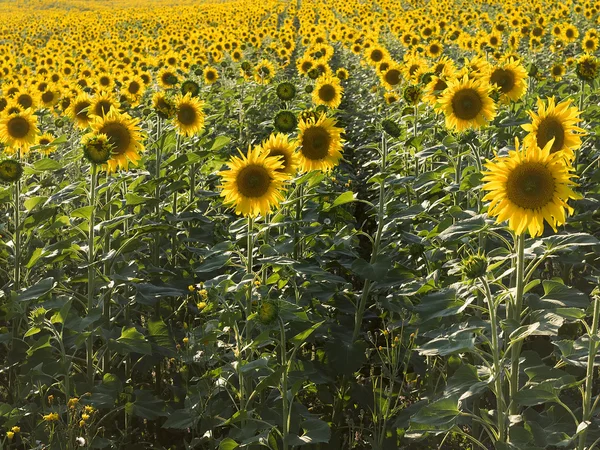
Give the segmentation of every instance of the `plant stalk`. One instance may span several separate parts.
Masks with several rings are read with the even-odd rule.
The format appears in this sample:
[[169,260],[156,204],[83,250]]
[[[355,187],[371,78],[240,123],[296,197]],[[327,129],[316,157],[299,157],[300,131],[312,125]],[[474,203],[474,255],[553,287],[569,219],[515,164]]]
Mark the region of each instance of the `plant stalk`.
[[[90,193],[90,201],[91,210],[89,219],[88,238],[88,266],[87,309],[87,315],[91,314],[94,304],[95,276],[95,269],[93,264],[95,257],[95,232],[94,228],[95,224],[96,193],[97,189],[97,165],[92,163],[91,168]],[[88,336],[86,352],[87,362],[87,375],[89,387],[93,386],[94,380],[93,353],[93,346],[94,336],[93,325],[90,325],[90,335]]]
[[[523,302],[523,295],[525,279],[524,271],[525,267],[524,248],[525,237],[523,233],[515,236],[516,268],[516,290],[514,302],[508,312],[516,327],[520,325]],[[519,409],[515,400],[519,387],[519,361],[522,345],[522,340],[512,345],[511,352],[511,363],[510,386],[509,394],[510,396],[510,414],[514,415],[518,414]]]

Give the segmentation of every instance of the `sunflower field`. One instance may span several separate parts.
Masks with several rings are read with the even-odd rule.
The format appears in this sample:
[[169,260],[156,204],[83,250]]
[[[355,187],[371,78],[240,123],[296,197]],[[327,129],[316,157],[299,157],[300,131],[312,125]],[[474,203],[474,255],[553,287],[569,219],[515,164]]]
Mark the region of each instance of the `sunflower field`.
[[201,450],[455,450],[599,450],[600,442],[600,1],[326,0],[94,0],[17,0],[2,2],[0,26],[0,450],[142,449]]

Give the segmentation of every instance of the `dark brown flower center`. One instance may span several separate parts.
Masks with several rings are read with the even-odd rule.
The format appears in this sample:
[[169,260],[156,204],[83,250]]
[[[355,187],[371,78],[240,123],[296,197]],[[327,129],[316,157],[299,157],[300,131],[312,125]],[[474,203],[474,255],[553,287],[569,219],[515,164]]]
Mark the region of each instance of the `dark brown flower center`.
[[304,157],[310,160],[321,160],[327,157],[329,153],[329,149],[331,142],[331,137],[328,132],[328,131],[318,126],[314,126],[309,128],[303,133],[301,150]]
[[177,114],[177,118],[179,122],[183,125],[190,125],[194,124],[197,118],[196,112],[193,106],[188,104],[184,104],[179,107]]
[[500,89],[502,93],[508,93],[514,88],[515,84],[515,77],[513,71],[499,68],[494,70],[490,78],[490,82],[497,85]]
[[335,87],[330,84],[326,84],[322,86],[321,86],[318,92],[318,95],[321,100],[325,102],[329,102],[333,100],[334,99],[336,95],[336,91]]
[[537,144],[539,148],[543,149],[550,140],[554,138],[555,140],[551,149],[551,154],[561,150],[565,141],[565,132],[562,123],[554,117],[546,117],[539,124],[537,132]]
[[108,122],[99,131],[100,134],[105,134],[110,142],[113,146],[113,153],[120,155],[125,153],[129,147],[132,139],[129,129],[124,125],[118,122]]
[[31,127],[29,121],[22,117],[12,117],[8,122],[7,127],[9,135],[13,138],[20,139],[25,137],[29,132]]
[[506,191],[508,199],[513,203],[521,208],[535,210],[543,207],[553,200],[555,188],[555,182],[551,170],[547,168],[544,164],[536,162],[526,162],[515,168],[508,176],[506,184]]
[[465,120],[472,120],[481,112],[483,107],[482,100],[478,92],[471,88],[466,88],[455,93],[454,97],[452,99],[452,106],[454,114],[460,119]]
[[395,69],[390,69],[385,73],[384,77],[386,82],[391,85],[394,86],[400,83],[401,79],[401,74],[399,70]]
[[261,197],[268,192],[271,183],[271,179],[267,170],[263,167],[259,165],[250,165],[243,168],[238,174],[236,178],[236,183],[239,191],[243,196],[253,198]]

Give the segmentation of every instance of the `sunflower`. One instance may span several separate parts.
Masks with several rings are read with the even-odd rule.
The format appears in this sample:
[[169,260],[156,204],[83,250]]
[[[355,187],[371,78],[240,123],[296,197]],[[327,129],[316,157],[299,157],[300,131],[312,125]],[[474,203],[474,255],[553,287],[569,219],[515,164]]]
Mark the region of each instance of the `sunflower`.
[[233,157],[228,164],[229,169],[219,173],[223,180],[221,196],[223,195],[225,204],[235,206],[235,213],[255,217],[260,214],[264,216],[272,211],[283,199],[282,190],[285,182],[289,180],[289,175],[282,171],[283,165],[281,160],[270,156],[265,152],[261,152],[261,148],[257,147],[253,149],[249,148],[246,157],[240,152],[240,157]]
[[275,74],[275,69],[273,65],[269,60],[263,59],[256,65],[254,75],[256,82],[260,84],[268,84]]
[[100,90],[111,91],[114,86],[115,81],[113,77],[113,76],[106,72],[102,72],[97,75],[96,80],[97,86]]
[[340,104],[344,90],[340,83],[339,78],[328,75],[323,75],[317,79],[312,95],[312,100],[315,105],[324,105],[333,108],[337,108]]
[[21,163],[17,160],[11,159],[6,159],[0,162],[0,181],[7,183],[12,183],[18,181],[21,177],[23,173],[23,167]]
[[183,135],[189,137],[199,132],[204,126],[205,115],[203,111],[204,102],[195,97],[192,97],[190,93],[188,93],[184,96],[180,94],[174,99],[175,106],[174,123],[177,130]]
[[283,166],[277,170],[293,176],[296,172],[297,165],[297,156],[295,152],[297,147],[297,141],[288,141],[288,136],[282,133],[272,133],[269,138],[258,146],[262,151],[267,153],[271,157],[280,157]]
[[93,164],[105,164],[111,157],[112,150],[114,146],[108,139],[108,137],[104,134],[87,133],[87,134],[83,136],[81,141],[83,150],[84,157]]
[[176,70],[168,67],[164,67],[159,71],[157,75],[157,79],[159,86],[165,89],[173,88],[177,85],[179,81]]
[[53,108],[59,101],[61,97],[61,90],[59,85],[53,84],[47,86],[45,90],[38,96],[43,106],[49,109]]
[[90,111],[90,107],[92,103],[92,99],[90,95],[86,93],[80,93],[71,103],[67,109],[66,113],[68,117],[74,120],[79,128],[85,128],[88,126],[92,119]]
[[113,108],[103,117],[95,117],[91,125],[93,131],[97,134],[103,134],[107,136],[108,140],[113,146],[111,158],[107,161],[108,167],[107,171],[110,173],[115,171],[119,168],[127,169],[129,160],[136,166],[141,158],[139,153],[144,147],[141,141],[142,137],[138,125],[138,119],[134,119],[125,113],[120,113]]
[[554,81],[560,81],[565,74],[566,73],[566,69],[564,65],[562,63],[558,62],[558,63],[553,64],[550,70],[550,73]]
[[528,231],[532,238],[541,235],[544,229],[544,220],[556,231],[557,226],[564,224],[566,220],[565,208],[571,214],[573,210],[567,204],[567,200],[581,198],[570,188],[576,184],[570,179],[573,175],[569,173],[572,169],[559,154],[551,152],[552,140],[542,149],[536,146],[528,146],[524,143],[521,149],[516,138],[514,151],[510,151],[508,156],[497,158],[493,161],[489,161],[484,165],[488,170],[483,175],[483,189],[489,191],[483,198],[484,202],[489,200],[488,214],[497,217],[497,223],[508,220],[510,229],[518,235]]
[[93,96],[89,110],[88,114],[92,115],[102,117],[109,113],[112,107],[119,112],[120,103],[115,99],[113,95],[107,92],[102,92]]
[[159,91],[153,95],[152,99],[152,103],[153,107],[159,116],[164,119],[169,119],[174,115],[175,111],[175,105],[170,97],[163,92]]
[[511,59],[509,61],[490,69],[487,77],[490,84],[497,87],[501,94],[500,101],[507,103],[519,100],[525,94],[527,87],[526,82],[527,76],[527,72],[521,64]]
[[433,41],[428,44],[426,50],[427,55],[433,59],[437,58],[442,55],[443,49],[443,45],[438,41]]
[[584,38],[581,45],[582,45],[582,50],[587,53],[594,53],[598,48],[598,38],[589,36]]
[[533,123],[522,125],[522,128],[530,133],[524,138],[524,144],[533,147],[544,148],[549,141],[554,139],[553,144],[550,148],[550,153],[562,152],[563,156],[570,160],[575,159],[574,150],[578,149],[581,145],[581,134],[584,130],[576,126],[580,120],[579,116],[580,112],[577,107],[570,106],[572,100],[567,100],[556,105],[554,97],[548,99],[547,105],[540,99],[537,100],[538,114],[530,111],[529,114]]
[[274,126],[278,131],[286,133],[291,132],[296,129],[298,122],[296,117],[294,113],[288,110],[281,110],[275,115],[274,120]]
[[30,108],[34,110],[36,109],[38,101],[37,93],[34,91],[31,93],[26,90],[22,89],[14,95],[14,100],[24,109]]
[[579,32],[577,28],[573,25],[566,25],[563,31],[563,37],[566,42],[571,43],[576,41],[579,35]]
[[365,55],[367,63],[374,66],[383,61],[389,58],[389,54],[387,50],[383,46],[375,45],[365,50]]
[[425,89],[425,93],[424,100],[428,103],[433,107],[436,112],[440,112],[436,106],[438,103],[439,99],[443,94],[448,85],[447,81],[437,76],[433,76],[430,82],[426,85]]
[[349,77],[349,72],[344,68],[339,68],[335,73],[337,77],[341,80],[347,80]]
[[[380,79],[382,83],[388,90],[392,90],[401,83],[402,79],[402,73],[400,68],[396,63],[391,63],[385,72],[380,73]],[[422,70],[419,74],[423,74]]]
[[446,127],[459,131],[463,131],[469,128],[478,128],[494,118],[496,113],[495,109],[495,105],[489,94],[490,89],[489,85],[481,80],[469,80],[466,76],[461,79],[450,81],[439,102],[446,118]]
[[123,81],[122,86],[121,93],[128,99],[131,104],[137,104],[143,95],[145,91],[146,87],[144,82],[140,76],[134,76],[129,79]]
[[38,151],[44,155],[48,155],[54,151],[56,147],[51,145],[55,139],[53,135],[49,133],[46,133],[41,135],[36,138],[36,143],[39,147],[38,146]]
[[399,99],[399,97],[397,93],[393,92],[387,92],[385,93],[384,94],[384,99],[386,103],[386,104],[390,105],[397,102]]
[[30,146],[34,144],[37,135],[39,131],[37,127],[37,117],[33,115],[31,108],[24,111],[6,116],[0,118],[0,141],[15,150],[19,147],[24,153],[28,152]]
[[590,82],[595,79],[598,75],[600,71],[600,62],[595,56],[591,55],[584,54],[577,59],[576,64],[576,74],[582,81],[586,81]]
[[211,85],[215,83],[218,79],[219,78],[219,74],[217,70],[213,67],[208,66],[203,70],[203,74],[204,80],[207,85]]
[[301,169],[304,173],[314,170],[320,170],[326,172],[330,171],[338,163],[342,156],[342,147],[343,141],[341,138],[342,128],[336,127],[336,120],[333,118],[328,118],[324,113],[317,119],[300,120],[299,125],[299,134],[298,138],[299,146],[299,157]]

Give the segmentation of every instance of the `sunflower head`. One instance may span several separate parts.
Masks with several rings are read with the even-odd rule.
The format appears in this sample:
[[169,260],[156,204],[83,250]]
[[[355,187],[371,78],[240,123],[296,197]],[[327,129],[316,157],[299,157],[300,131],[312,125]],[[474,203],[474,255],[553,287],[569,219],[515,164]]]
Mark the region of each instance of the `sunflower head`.
[[561,153],[563,157],[569,160],[573,160],[575,156],[574,151],[581,146],[581,136],[585,131],[577,126],[580,120],[579,116],[580,112],[577,107],[571,106],[571,100],[568,100],[555,105],[554,97],[547,99],[547,103],[540,99],[537,101],[538,110],[537,114],[531,111],[528,113],[533,121],[529,124],[521,125],[523,129],[529,132],[523,141],[527,146],[532,147],[544,148],[551,141],[553,142],[550,148],[550,153]]
[[414,106],[418,105],[421,99],[422,93],[421,88],[417,85],[412,85],[412,84],[405,87],[402,94],[404,99],[408,105]]
[[282,82],[277,86],[276,90],[276,94],[279,99],[283,101],[287,101],[291,100],[295,97],[296,93],[296,89],[293,83],[287,82]]
[[30,146],[34,144],[37,135],[39,131],[37,127],[37,117],[33,115],[32,110],[28,109],[27,110],[5,116],[0,119],[0,142],[5,144],[14,149],[20,148],[22,152],[27,152]]
[[526,84],[527,72],[521,64],[511,60],[496,67],[491,67],[488,73],[488,79],[490,84],[498,89],[500,93],[502,101],[506,103],[510,101],[517,101],[525,94],[527,86]]
[[199,132],[204,126],[205,116],[203,111],[204,103],[197,98],[188,93],[183,96],[180,93],[175,100],[175,107],[174,122],[176,127],[182,135],[189,137]]
[[261,151],[266,153],[271,157],[280,158],[283,167],[275,170],[286,173],[293,176],[296,172],[297,165],[297,156],[295,152],[297,147],[297,141],[289,141],[288,136],[281,133],[272,133],[270,137],[259,146]]
[[166,93],[159,91],[154,94],[152,99],[152,103],[155,110],[159,117],[164,119],[168,119],[172,117],[175,113],[176,107],[173,101]]
[[192,97],[196,97],[198,96],[200,92],[200,88],[199,84],[192,80],[188,79],[183,82],[181,86],[181,93],[184,95],[189,93]]
[[381,124],[383,129],[383,130],[391,136],[395,138],[398,138],[403,135],[402,130],[397,124],[397,123],[389,119],[384,119]]
[[108,137],[104,134],[100,134],[88,133],[82,137],[82,146],[84,157],[91,163],[96,165],[105,164],[110,158],[112,153],[113,145],[109,142]]
[[600,61],[592,55],[583,54],[577,61],[576,64],[576,73],[580,80],[588,82],[593,81],[597,77],[600,72]]
[[7,159],[0,162],[0,181],[7,183],[13,183],[19,180],[23,173],[23,169],[22,165],[19,161],[11,159]]
[[486,122],[494,118],[496,112],[494,103],[489,95],[490,89],[489,85],[484,83],[480,80],[470,80],[466,77],[449,82],[439,102],[446,118],[446,126],[457,131],[463,131],[470,128],[478,128],[486,124]]
[[290,176],[282,171],[283,163],[279,157],[271,157],[259,147],[249,148],[246,156],[240,152],[240,157],[233,157],[228,164],[229,169],[219,173],[222,179],[221,194],[224,198],[224,203],[235,207],[235,213],[253,217],[270,213],[283,199],[282,189]]
[[297,126],[298,121],[294,113],[288,110],[281,110],[275,115],[274,120],[274,125],[277,130],[283,133],[289,133],[295,130]]
[[328,117],[322,113],[318,120],[310,119],[306,121],[301,119],[299,125],[300,132],[298,137],[299,147],[299,152],[298,154],[302,171],[307,172],[314,170],[319,170],[327,172],[337,165],[342,156],[342,147],[343,141],[341,138],[342,128],[336,127],[336,120]]
[[566,214],[574,210],[567,204],[567,200],[581,198],[571,189],[575,184],[572,180],[572,168],[560,154],[550,152],[554,140],[550,140],[544,148],[524,145],[521,149],[516,138],[514,151],[510,151],[508,156],[495,158],[485,164],[487,171],[483,174],[484,190],[489,191],[482,200],[489,201],[488,214],[497,217],[498,223],[508,220],[509,228],[517,234],[522,234],[527,230],[532,237],[542,235],[545,221],[555,230],[566,221]]
[[111,109],[109,113],[103,117],[95,117],[94,121],[91,126],[94,133],[106,135],[108,141],[112,146],[112,151],[111,158],[107,161],[109,173],[117,170],[117,168],[128,169],[128,161],[137,165],[141,158],[139,153],[144,147],[142,143],[142,137],[138,125],[139,119],[134,119],[125,113],[118,113],[115,109]]
[[312,95],[313,102],[317,105],[324,105],[332,108],[336,108],[340,105],[342,98],[343,88],[340,84],[339,78],[326,74],[317,79]]

